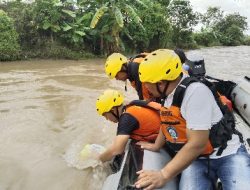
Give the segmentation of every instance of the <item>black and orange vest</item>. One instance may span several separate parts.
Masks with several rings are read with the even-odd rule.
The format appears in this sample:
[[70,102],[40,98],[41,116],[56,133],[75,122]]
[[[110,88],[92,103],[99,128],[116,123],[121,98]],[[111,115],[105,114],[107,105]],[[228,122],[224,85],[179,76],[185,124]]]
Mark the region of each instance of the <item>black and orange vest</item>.
[[142,53],[141,53],[135,56],[130,58],[129,61],[130,61],[140,64],[149,53],[144,52]]
[[[188,77],[183,80],[180,85],[176,88],[173,99],[172,105],[168,108],[162,107],[160,111],[161,123],[161,129],[170,147],[177,153],[187,141],[186,128],[186,120],[182,117],[180,109],[184,96],[186,89],[191,83],[196,82],[203,82],[193,77]],[[224,97],[222,99],[216,91],[212,89],[213,85],[207,81],[203,83],[212,91],[216,101],[222,112],[224,117],[220,120],[217,124],[213,125],[210,131],[209,140],[206,146],[206,148],[202,155],[209,155],[213,153],[215,148],[219,148],[217,155],[220,155],[227,145],[227,141],[231,139],[233,133],[238,133],[235,128],[235,122],[234,117],[232,113],[228,107],[230,101]]]
[[[153,98],[153,97],[145,86],[145,84],[140,82],[139,78],[138,71],[136,71],[136,75],[138,76],[134,77],[133,76],[134,80],[129,81],[131,82],[131,86],[137,90],[138,94],[140,99],[147,100],[149,100]],[[129,62],[133,63],[140,64],[149,53],[144,53],[146,52],[142,53],[141,53],[137,55],[136,56],[129,59]],[[137,84],[141,84],[141,86],[139,85]],[[141,87],[138,87],[139,86]]]
[[145,141],[154,142],[159,132],[161,123],[160,118],[159,112],[161,105],[155,102],[148,102],[141,100],[135,100],[128,104],[125,109],[125,113],[129,113],[130,114],[137,119],[137,120],[139,124],[139,128],[133,131],[129,138],[140,141]]

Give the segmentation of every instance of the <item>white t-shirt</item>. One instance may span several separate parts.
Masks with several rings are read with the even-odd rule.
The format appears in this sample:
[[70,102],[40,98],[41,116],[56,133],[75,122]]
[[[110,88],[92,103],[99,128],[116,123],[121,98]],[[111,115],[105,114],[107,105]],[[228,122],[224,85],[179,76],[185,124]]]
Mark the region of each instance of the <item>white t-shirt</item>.
[[[222,117],[222,113],[216,102],[212,93],[209,88],[205,85],[198,82],[196,82],[189,85],[186,90],[181,107],[181,111],[182,117],[186,120],[187,128],[193,130],[207,130],[211,129],[212,125],[218,122]],[[211,159],[225,156],[236,153],[241,144],[237,135],[233,134],[232,140],[228,141],[228,145],[226,149],[222,152],[221,156],[216,156],[217,150],[210,156]],[[167,98],[164,105],[166,108],[171,106],[175,89]],[[184,75],[183,79],[187,77]]]

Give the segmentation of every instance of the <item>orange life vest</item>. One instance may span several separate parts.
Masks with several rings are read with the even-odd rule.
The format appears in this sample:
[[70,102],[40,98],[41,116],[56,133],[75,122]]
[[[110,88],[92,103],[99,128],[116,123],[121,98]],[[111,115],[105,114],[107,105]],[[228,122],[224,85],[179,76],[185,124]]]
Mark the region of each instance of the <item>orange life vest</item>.
[[[146,100],[152,100],[154,98],[146,87],[145,84],[146,83],[142,83],[141,89],[142,87],[141,91],[142,90],[143,99]],[[132,87],[135,88],[136,88],[135,81],[132,81],[131,84]]]
[[141,53],[135,56],[130,58],[129,61],[134,62],[140,64],[149,53],[144,52],[142,53]]
[[[186,127],[186,123],[185,119],[181,116],[180,108],[172,105],[168,108],[162,107],[160,111],[161,124],[161,129],[163,133],[173,150],[178,151],[179,151],[182,146],[187,142],[187,137],[186,132],[187,128]],[[213,148],[210,142],[209,140],[203,153],[205,155],[211,154],[213,152]]]
[[[186,120],[182,117],[180,109],[185,92],[186,88],[193,82],[198,82],[198,79],[191,77],[189,77],[184,79],[181,83],[176,89],[174,95],[172,104],[169,108],[163,107],[160,110],[161,125],[161,129],[170,147],[176,152],[180,150],[188,140],[187,141],[186,129],[187,131],[186,124]],[[235,123],[234,118],[230,109],[230,105],[228,108],[228,104],[230,104],[230,101],[224,97],[222,99],[219,95],[215,90],[212,90],[216,101],[221,110],[223,114],[222,119],[218,123],[213,125],[210,131],[209,140],[204,151],[201,155],[208,155],[214,152],[214,148],[219,148],[217,155],[220,155],[227,145],[227,141],[231,139],[233,133],[237,134],[238,133],[235,127]],[[213,89],[208,83],[208,81],[205,82],[203,81],[205,85],[207,85],[210,89]]]
[[159,110],[161,106],[160,104],[153,102],[148,102],[141,100],[137,100],[130,103],[130,104],[126,106],[126,111],[124,112],[131,114],[132,116],[136,118],[139,124],[139,128],[133,131],[130,137],[131,138],[140,141],[148,141],[152,142],[156,139],[159,132],[161,123],[160,119]]
[[[140,64],[149,53],[144,52],[142,53],[141,53],[137,55],[136,56],[129,59],[130,62],[134,62],[135,63]],[[153,97],[146,87],[145,88],[145,84],[143,82],[141,86],[142,89],[141,89],[143,97],[144,100],[148,100],[153,99]],[[132,81],[131,84],[132,87],[135,88],[136,88],[136,84],[135,83],[139,81]]]

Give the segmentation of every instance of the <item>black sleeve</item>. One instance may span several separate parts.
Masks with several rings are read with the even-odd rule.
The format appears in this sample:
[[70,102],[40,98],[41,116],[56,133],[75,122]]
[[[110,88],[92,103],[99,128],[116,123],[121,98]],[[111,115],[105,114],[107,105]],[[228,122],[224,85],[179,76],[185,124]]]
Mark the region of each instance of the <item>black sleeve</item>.
[[124,113],[119,120],[117,132],[117,135],[129,135],[133,133],[131,132],[139,128],[139,123],[136,118],[131,115],[128,113]]
[[135,81],[136,89],[139,99],[142,100],[144,99],[142,89],[142,83],[140,82],[139,75],[137,75],[137,77]]
[[135,82],[135,86],[138,96],[140,100],[143,100],[142,85],[141,80],[140,82],[138,70],[139,70],[139,65],[138,63],[130,62],[129,61],[128,68],[128,78],[130,81],[130,82],[134,81]]

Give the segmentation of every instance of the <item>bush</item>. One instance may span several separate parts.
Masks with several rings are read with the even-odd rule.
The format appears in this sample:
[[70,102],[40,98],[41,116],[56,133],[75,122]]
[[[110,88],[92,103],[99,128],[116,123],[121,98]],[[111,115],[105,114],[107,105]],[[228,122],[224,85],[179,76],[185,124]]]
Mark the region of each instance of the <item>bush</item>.
[[217,46],[221,45],[218,39],[216,39],[216,36],[213,32],[203,31],[202,32],[196,33],[193,34],[194,38],[194,39],[198,45],[203,46],[209,47],[213,46]]
[[228,27],[224,30],[223,31],[220,36],[220,41],[223,45],[230,46],[237,46],[243,43],[243,39],[244,37],[243,32],[239,26],[238,28],[238,26],[234,24]]
[[44,42],[43,46],[40,47],[33,50],[27,49],[28,50],[23,50],[22,55],[22,59],[39,58],[45,59],[49,58],[56,59],[71,59],[76,60],[95,57],[93,54],[86,52],[82,50],[77,50],[79,51],[73,50],[56,42],[52,43],[48,41],[46,42]]
[[18,42],[18,35],[15,29],[14,28],[14,24],[13,20],[9,17],[7,15],[3,10],[0,10],[0,61],[6,61],[15,60],[19,58],[20,46]]
[[250,36],[246,36],[244,39],[244,45],[250,46]]

